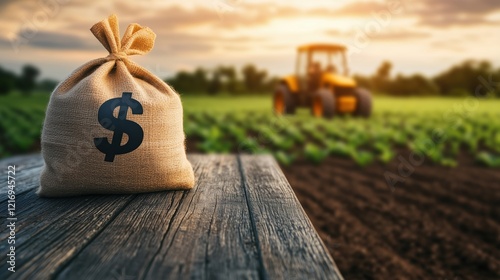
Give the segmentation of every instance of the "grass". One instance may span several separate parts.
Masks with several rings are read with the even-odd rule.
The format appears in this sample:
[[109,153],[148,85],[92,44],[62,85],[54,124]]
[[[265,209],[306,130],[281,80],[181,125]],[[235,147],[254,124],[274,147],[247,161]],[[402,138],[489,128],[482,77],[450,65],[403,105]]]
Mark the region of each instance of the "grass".
[[431,112],[433,113],[440,112],[444,113],[450,110],[468,110],[477,113],[495,113],[499,112],[500,104],[500,99],[478,99],[454,97],[417,97],[399,98],[383,96],[375,97],[374,106],[374,112],[378,113],[389,112],[403,113],[407,112],[414,113],[426,113]]
[[269,111],[271,107],[271,100],[269,96],[262,95],[256,96],[225,96],[227,95],[212,97],[214,96],[199,96],[186,94],[181,96],[184,110],[188,112],[204,112],[225,113],[230,112],[253,111],[261,111],[259,112]]
[[23,152],[32,150],[38,145],[44,117],[44,113],[50,96],[46,93],[34,93],[33,95],[27,96],[15,92],[5,96],[0,96],[0,157],[3,157]]
[[0,108],[5,108],[20,107],[24,106],[32,108],[34,107],[41,108],[45,109],[48,103],[50,95],[46,92],[35,92],[30,95],[24,95],[18,92],[12,92],[11,94],[5,95],[0,96]]
[[[468,110],[477,113],[494,113],[499,112],[500,104],[500,99],[474,99],[439,97],[416,97],[402,98],[383,96],[374,96],[374,113],[384,113],[388,112],[395,113],[426,113],[430,112],[434,113],[439,112],[445,113],[449,110]],[[208,96],[182,95],[184,110],[188,112],[214,112],[222,113],[248,111],[263,112],[269,112],[272,107],[272,100],[270,95],[250,96],[240,96],[236,97],[228,96],[220,96],[214,97]]]

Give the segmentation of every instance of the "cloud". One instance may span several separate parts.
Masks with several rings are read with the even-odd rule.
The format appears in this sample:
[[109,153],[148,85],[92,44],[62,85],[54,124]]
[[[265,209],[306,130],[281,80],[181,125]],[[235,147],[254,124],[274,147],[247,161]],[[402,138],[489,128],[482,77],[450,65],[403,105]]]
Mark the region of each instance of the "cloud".
[[[255,26],[264,25],[275,19],[299,17],[300,16],[310,16],[308,10],[304,10],[291,6],[271,4],[256,4],[242,3],[227,11],[221,11],[214,7],[213,8],[201,5],[193,7],[186,7],[178,5],[172,5],[155,7],[153,13],[150,6],[138,5],[136,2],[116,1],[112,4],[113,10],[119,17],[122,24],[126,22],[139,22],[141,25],[150,27],[155,30],[183,30],[196,27],[211,27],[220,30],[229,30],[237,28],[246,28]],[[73,29],[86,30],[95,22],[96,18],[100,19],[105,17],[109,14],[104,11],[101,12],[95,12],[92,17],[65,17],[67,26]],[[331,16],[323,11],[321,14]],[[95,15],[98,13],[102,15],[99,16]]]
[[459,52],[463,52],[466,50],[462,47],[461,40],[446,40],[444,41],[436,41],[431,43],[430,45],[432,48],[445,50],[448,51]]
[[[335,10],[334,13],[336,16],[353,17],[363,17],[370,16],[372,13],[388,9],[387,3],[382,2],[368,1],[363,1],[361,2],[352,2],[340,8]],[[324,13],[324,9],[318,10],[317,8],[316,13],[319,14]]]
[[40,31],[35,36],[27,41],[27,45],[34,47],[45,49],[68,50],[93,50],[100,49],[103,47],[96,40],[95,43],[91,43],[87,40],[78,36],[67,34],[54,32]]
[[395,31],[383,32],[374,36],[374,40],[389,41],[398,40],[419,39],[429,38],[431,35],[430,33],[419,31],[401,30],[397,30]]
[[500,6],[497,0],[443,0],[439,1],[427,0],[422,0],[428,8],[428,11],[432,10],[436,13],[457,14],[457,13],[478,14],[485,14],[490,12],[494,10],[499,10]]
[[329,29],[324,31],[325,34],[333,37],[343,37],[347,35],[349,33],[341,31],[337,29]]
[[10,40],[3,38],[0,37],[0,47],[7,49],[12,47],[12,42]]
[[[79,0],[75,0],[71,5],[62,7],[65,10],[50,20],[48,32],[45,28],[29,40],[28,44],[34,47],[48,49],[57,49],[94,50],[102,47],[94,39],[88,30],[95,22],[107,16],[111,9],[120,16],[122,33],[128,23],[137,21],[142,25],[151,27],[158,35],[155,49],[171,53],[184,53],[209,52],[217,48],[232,50],[244,50],[245,44],[266,41],[262,38],[256,37],[226,36],[234,29],[246,29],[267,24],[273,20],[304,17],[343,18],[361,18],[372,19],[374,14],[388,9],[389,3],[380,1],[361,1],[351,2],[339,8],[328,7],[324,8],[303,8],[282,3],[259,3],[244,1],[232,2],[223,9],[217,6],[197,5],[191,7],[178,5],[162,5],[151,8],[151,2],[111,1],[109,5],[99,4],[92,9],[94,14],[90,17],[82,16],[75,17],[76,13],[86,14],[91,10],[82,6]],[[416,17],[420,25],[432,25],[438,27],[443,27],[458,23],[473,25],[484,21],[484,16],[500,6],[491,0],[480,0],[472,1],[464,0],[433,2],[429,0],[423,0],[414,10],[402,12],[401,17]],[[422,39],[431,35],[422,31],[395,30],[389,31],[384,30],[370,37],[375,41],[394,41],[412,39]],[[333,37],[352,37],[355,31],[346,32],[330,29],[325,32]],[[15,9],[14,1],[4,1],[3,5]],[[24,4],[36,5],[31,1],[20,1]],[[210,34],[199,30],[213,30]],[[405,6],[404,0],[400,0],[399,5]],[[32,6],[31,13],[35,11],[37,6]]]
[[199,53],[207,53],[218,47],[228,50],[243,50],[248,48],[249,43],[257,42],[262,43],[266,41],[263,37],[234,36],[208,35],[181,33],[183,32],[167,32],[163,31],[161,36],[158,36],[155,48],[156,49],[170,53],[190,53],[194,52]]
[[188,34],[177,32],[169,32],[167,33],[163,32],[162,36],[157,36],[157,39],[155,43],[155,50],[161,52],[165,52],[171,54],[189,53],[196,52],[208,52],[213,49],[213,45],[208,41],[206,37]]
[[[236,17],[227,15],[220,19],[216,11],[203,7],[188,8],[177,6],[160,7],[152,13],[150,7],[140,6],[122,2],[114,2],[113,8],[120,17],[120,27],[122,34],[128,24],[137,21],[142,25],[152,28],[158,36],[155,48],[159,51],[177,54],[184,53],[198,53],[209,52],[217,46],[236,49],[241,48],[246,44],[258,40],[263,41],[263,37],[258,37],[226,35],[216,32],[210,33],[190,30],[189,28],[212,25],[213,30],[227,29],[230,24],[234,26],[244,23],[236,22]],[[51,19],[46,25],[25,36],[22,28],[15,32],[11,31],[7,38],[0,35],[0,46],[7,48],[13,47],[9,38],[18,38],[24,45],[42,49],[76,50],[87,51],[104,49],[88,30],[97,21],[109,15],[105,10],[95,12],[103,14],[91,17],[75,16],[76,11],[70,8]],[[255,15],[245,19],[246,24],[255,21]],[[85,10],[80,11],[84,14]]]
[[421,5],[415,9],[414,14],[418,16],[420,24],[440,28],[444,28],[452,26],[471,26],[485,24],[492,24],[493,22],[487,20],[486,17],[493,12],[500,11],[500,3],[496,0],[443,0],[439,1],[427,0],[423,0]]
[[[162,67],[168,69],[170,64],[196,65],[215,65],[222,62],[241,63],[251,60],[275,70],[285,71],[292,62],[288,56],[294,47],[307,41],[329,39],[350,42],[359,30],[375,20],[380,22],[381,14],[388,10],[390,3],[400,3],[404,10],[393,16],[387,25],[370,35],[370,41],[386,43],[363,49],[364,56],[376,57],[400,54],[401,64],[416,57],[407,55],[408,49],[422,48],[421,44],[438,49],[449,49],[455,55],[463,48],[462,56],[477,55],[477,47],[467,47],[468,43],[475,40],[464,40],[446,44],[446,38],[452,36],[463,37],[465,29],[448,27],[468,27],[467,32],[477,34],[483,45],[488,47],[484,54],[494,58],[498,37],[483,35],[491,33],[493,20],[498,20],[499,0],[444,0],[440,1],[422,0],[359,0],[331,2],[326,1],[302,1],[202,0],[191,1],[175,0],[150,0],[146,1],[118,0],[102,1],[88,0],[0,0],[0,55],[6,60],[1,64],[14,65],[16,61],[37,61],[54,67],[46,73],[58,73],[57,69],[66,67],[69,57],[76,64],[98,55],[95,50],[106,56],[106,51],[88,30],[92,25],[114,12],[120,17],[120,27],[122,34],[129,23],[135,22],[151,28],[157,35],[154,50],[143,60],[153,65],[164,63]],[[24,44],[28,51],[13,53],[10,39],[22,36],[26,26],[32,24],[42,12],[50,13],[46,23],[36,25],[36,31]],[[64,3],[54,10],[45,3]],[[386,48],[387,52],[378,51]]]
[[218,13],[217,9],[212,9],[205,7],[197,7],[191,9],[177,6],[165,7],[149,18],[140,19],[144,24],[154,26],[160,24],[166,28],[174,28],[174,29],[198,26],[210,26],[222,29],[230,29],[260,25],[264,25],[274,19],[297,16],[305,13],[297,8],[287,6],[281,7],[277,7],[270,4],[265,5],[257,4],[243,4],[236,9],[222,13]]
[[138,20],[146,26],[178,29],[202,26],[210,26],[223,30],[264,25],[274,20],[288,18],[312,17],[331,18],[371,18],[374,13],[387,10],[391,3],[406,7],[411,7],[400,16],[416,18],[419,24],[441,28],[455,25],[468,26],[489,23],[486,16],[500,9],[499,0],[423,0],[409,4],[409,0],[402,0],[378,1],[374,0],[349,2],[343,6],[339,7],[303,8],[282,2],[258,2],[226,0],[215,1],[212,5],[197,5],[189,7],[185,5],[174,4],[160,5],[156,2],[108,1],[94,1],[73,0],[54,8],[47,3],[57,3],[56,0],[35,1],[21,0],[2,0],[0,4],[0,23],[15,33],[15,24],[20,25],[23,18],[31,19],[37,12],[54,10],[63,11],[65,15],[56,14],[51,21],[60,21],[65,18],[67,23],[74,23],[79,26],[83,23],[87,28],[93,24],[96,18],[102,18],[113,12],[117,13],[123,20]]
[[86,39],[75,35],[56,32],[44,31],[39,31],[29,38],[25,38],[17,34],[17,39],[12,39],[0,38],[0,47],[7,49],[13,49],[14,51],[18,51],[22,48],[27,47],[31,47],[40,49],[55,50],[72,50],[89,51],[98,50],[103,48],[100,43],[96,40],[90,42]]
[[[402,29],[392,30],[386,30],[382,29],[379,33],[370,34],[370,39],[376,41],[401,41],[415,39],[420,39],[429,38],[431,35],[431,33],[422,31]],[[335,38],[348,38],[356,36],[358,30],[342,31],[335,29],[330,29],[325,31],[325,35],[326,34]]]

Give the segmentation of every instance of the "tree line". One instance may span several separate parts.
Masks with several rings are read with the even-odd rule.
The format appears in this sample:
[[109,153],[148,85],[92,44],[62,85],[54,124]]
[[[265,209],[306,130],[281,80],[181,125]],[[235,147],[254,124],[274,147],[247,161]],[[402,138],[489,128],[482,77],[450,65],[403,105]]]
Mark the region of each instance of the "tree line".
[[[480,77],[492,84],[487,88],[491,96],[500,97],[500,68],[495,69],[489,61],[481,61],[467,60],[444,71],[432,77],[428,77],[421,74],[406,75],[399,73],[395,75],[391,74],[393,66],[391,62],[385,61],[378,68],[373,75],[361,75],[357,74],[353,76],[359,86],[367,88],[377,94],[383,94],[397,96],[472,96],[481,83]],[[235,95],[249,93],[269,94],[273,91],[279,79],[278,77],[270,77],[265,70],[260,70],[251,63],[241,68],[240,73],[232,66],[219,66],[213,69],[197,68],[193,71],[181,71],[171,78],[164,80],[180,92],[190,94],[211,94],[226,93]]]
[[172,77],[165,80],[168,84],[173,86],[178,92],[194,94],[193,93],[214,95],[224,93],[235,95],[244,94],[267,94],[273,90],[279,78],[269,76],[266,70],[258,69],[254,64],[247,64],[238,71],[234,66],[227,66],[223,65],[210,69],[199,67],[192,71],[182,71],[178,72]]
[[[359,86],[367,88],[376,94],[383,94],[395,96],[473,96],[481,83],[488,83],[487,89],[490,96],[500,97],[500,68],[495,69],[489,61],[481,61],[467,60],[431,77],[420,74],[406,75],[400,73],[395,75],[392,74],[392,62],[384,61],[372,75],[361,75],[357,74],[353,76]],[[257,68],[254,64],[248,64],[239,69],[229,65],[221,65],[211,69],[199,67],[191,71],[179,71],[172,77],[164,80],[179,92],[186,94],[207,94],[211,95],[224,94],[236,95],[253,94],[270,94],[274,89],[280,78],[268,75],[266,70]],[[24,65],[19,75],[11,71],[6,70],[0,67],[0,94],[5,94],[16,90],[27,95],[36,90],[43,92],[51,92],[59,82],[49,79],[38,81],[40,70],[32,65]]]
[[25,95],[30,95],[33,91],[38,90],[42,92],[50,92],[57,86],[58,82],[54,80],[48,79],[44,79],[38,82],[38,78],[40,74],[40,70],[36,67],[28,64],[23,66],[19,75],[11,71],[4,69],[0,66],[0,95],[5,95],[13,91],[18,91]]
[[[368,88],[374,92],[396,96],[471,96],[475,95],[479,86],[485,87],[490,96],[500,97],[500,68],[495,69],[489,61],[481,61],[467,60],[444,71],[432,77],[427,77],[420,74],[404,75],[400,73],[396,75],[391,75],[392,65],[389,61],[383,62],[374,74],[370,76],[353,75],[359,86]],[[485,94],[482,89],[481,95]],[[484,83],[488,83],[487,87]]]

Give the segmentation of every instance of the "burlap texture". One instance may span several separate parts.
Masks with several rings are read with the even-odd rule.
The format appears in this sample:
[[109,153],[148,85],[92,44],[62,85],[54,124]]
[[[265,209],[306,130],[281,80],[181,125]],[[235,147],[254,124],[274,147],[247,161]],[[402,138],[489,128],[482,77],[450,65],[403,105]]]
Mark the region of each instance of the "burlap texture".
[[[47,110],[41,138],[42,153],[45,163],[40,180],[38,195],[46,197],[57,197],[90,194],[121,194],[192,188],[194,184],[194,177],[192,168],[186,157],[182,105],[179,95],[164,82],[148,71],[129,60],[130,55],[145,54],[153,48],[155,35],[149,28],[134,24],[130,25],[120,41],[117,16],[112,16],[94,25],[90,30],[110,53],[107,57],[90,61],[76,70],[53,91]],[[105,154],[96,148],[95,139],[105,137],[110,144],[116,131],[105,129],[98,119],[98,111],[103,104],[110,99],[121,98],[124,92],[132,93],[131,98],[142,105],[142,114],[134,114],[129,107],[125,120],[137,123],[143,129],[143,141],[136,149],[130,152],[116,155],[113,161],[105,161]],[[125,131],[120,144],[125,146],[129,136]],[[119,107],[113,111],[113,116],[118,118]]]

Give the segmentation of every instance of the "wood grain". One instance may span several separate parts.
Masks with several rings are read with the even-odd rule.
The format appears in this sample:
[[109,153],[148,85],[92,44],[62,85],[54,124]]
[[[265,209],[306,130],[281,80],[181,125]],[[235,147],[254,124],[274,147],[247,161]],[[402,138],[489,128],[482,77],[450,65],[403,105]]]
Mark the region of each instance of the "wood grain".
[[15,178],[16,186],[15,190],[17,195],[21,194],[34,188],[37,188],[39,184],[39,175],[42,169],[44,163],[42,158],[40,154],[32,154],[30,155],[25,155],[8,158],[0,160],[0,202],[7,200],[6,194],[8,189],[7,186],[7,167],[10,165],[15,165],[16,169],[16,174]]
[[71,279],[83,274],[92,279],[104,279],[119,275],[139,279],[259,279],[259,265],[257,257],[257,249],[250,225],[249,215],[236,156],[191,156],[190,160],[193,164],[197,180],[195,188],[190,191],[140,195],[110,223],[108,227],[67,266],[58,277],[62,279]]
[[[0,272],[0,279],[44,279],[48,278],[67,279],[343,279],[299,203],[276,162],[271,156],[192,155],[188,157],[194,168],[197,183],[192,191],[161,192],[135,195],[108,195],[50,199],[36,197],[35,190],[43,163],[39,154],[0,160],[0,166],[4,171],[10,163],[17,166],[16,188],[18,192],[16,203],[18,221],[16,223],[16,273],[12,274],[6,270],[6,254],[0,255],[3,268]],[[8,232],[2,231],[0,238],[0,252],[7,252]],[[3,192],[0,208],[7,209],[7,203]],[[3,210],[0,216],[5,219],[7,214]]]
[[[56,199],[39,198],[32,190],[16,198],[17,217],[16,228],[16,273],[10,273],[4,266],[0,273],[0,279],[47,279],[56,274],[59,268],[72,259],[74,255],[87,245],[127,203],[134,196],[92,196]],[[0,240],[0,252],[7,252],[8,244],[6,240],[8,232],[3,231]],[[0,259],[2,265],[6,264],[7,255],[2,253]],[[7,209],[7,204],[5,200],[0,205],[1,209]]]
[[240,159],[242,172],[247,193],[247,198],[250,209],[252,223],[254,224],[267,278],[272,279],[303,279],[307,274],[307,279],[342,279],[341,275],[320,238],[296,197],[291,187],[275,161],[271,156],[252,156],[242,155]]

